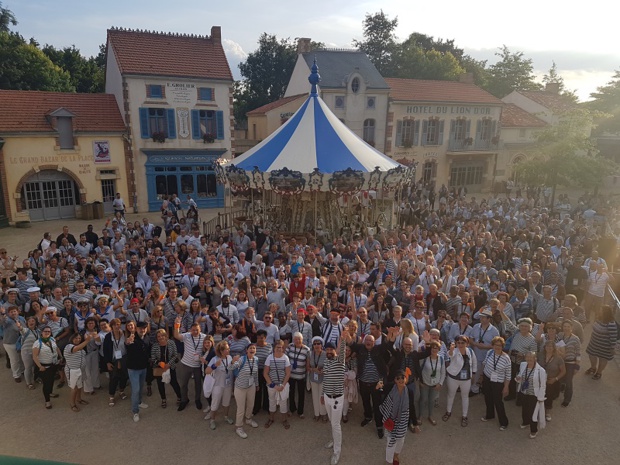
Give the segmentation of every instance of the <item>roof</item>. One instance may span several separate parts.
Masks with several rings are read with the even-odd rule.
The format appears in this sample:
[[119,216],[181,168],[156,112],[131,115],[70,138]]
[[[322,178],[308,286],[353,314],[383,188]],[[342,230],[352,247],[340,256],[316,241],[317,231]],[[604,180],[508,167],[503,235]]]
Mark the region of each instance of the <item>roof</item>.
[[171,76],[200,78],[232,81],[233,79],[228,62],[223,49],[220,38],[182,34],[166,33],[161,33],[113,28],[108,30],[108,46],[112,47],[122,74],[128,74],[158,76]]
[[367,88],[374,89],[390,89],[385,80],[364,52],[356,50],[314,50],[314,51],[302,54],[310,70],[314,60],[316,58],[321,78],[320,88],[344,88],[347,84],[347,77],[354,72],[359,73],[364,79]]
[[73,127],[76,132],[125,132],[125,125],[113,94],[67,93],[34,91],[0,90],[0,132],[6,133],[35,132],[52,132],[53,128],[46,117],[57,110],[62,109],[73,114]]
[[576,105],[573,101],[566,97],[554,92],[544,91],[517,91],[521,94],[531,100],[556,113],[566,112],[575,109]]
[[249,116],[264,114],[274,109],[282,106],[286,104],[302,97],[306,97],[306,94],[297,94],[297,95],[286,97],[267,104],[250,111],[245,114]]
[[547,126],[548,124],[534,115],[527,112],[516,105],[509,103],[504,106],[501,117],[501,126],[507,128],[530,128]]
[[390,97],[396,101],[437,102],[464,103],[475,104],[489,104],[500,105],[504,103],[501,100],[473,84],[452,81],[430,80],[411,79],[393,78],[385,78],[386,82],[391,87]]

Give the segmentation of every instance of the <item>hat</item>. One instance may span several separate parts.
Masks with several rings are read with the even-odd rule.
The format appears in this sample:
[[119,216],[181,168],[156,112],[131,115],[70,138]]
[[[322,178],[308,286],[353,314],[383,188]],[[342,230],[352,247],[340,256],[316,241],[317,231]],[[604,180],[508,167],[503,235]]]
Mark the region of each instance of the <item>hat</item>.
[[36,292],[40,292],[40,288],[35,286],[36,287],[31,287],[27,289],[27,292],[30,293]]
[[96,302],[97,301],[104,299],[108,300],[110,298],[106,295],[100,295],[95,298]]
[[105,269],[105,273],[115,273],[115,270],[113,268],[109,267]]
[[304,308],[300,308],[298,309],[297,310],[297,314],[302,313],[305,315],[307,315],[308,314],[306,310]]
[[136,327],[139,328],[145,328],[149,325],[146,324],[148,323],[143,321],[139,321],[136,323]]
[[136,303],[140,303],[139,299],[137,298],[133,298],[130,300],[130,304]]
[[336,348],[335,344],[331,342],[327,342],[324,346],[324,349],[336,349]]
[[17,288],[10,288],[6,291],[7,293],[7,294],[12,292],[19,293],[19,289]]
[[484,308],[484,309],[479,312],[480,317],[481,316],[492,317],[492,311],[487,307]]
[[317,341],[321,343],[322,344],[324,344],[324,341],[322,337],[318,336],[314,336],[312,339],[312,343],[317,342]]
[[531,328],[533,325],[533,323],[531,319],[529,318],[522,318],[518,320],[518,324],[519,326],[522,324],[528,324]]
[[316,307],[313,305],[308,305],[307,308],[307,310],[314,310],[312,311],[316,310]]
[[98,269],[99,268],[105,268],[105,265],[104,265],[100,263],[99,263],[94,267]]
[[45,313],[56,313],[57,311],[56,307],[50,306],[48,306],[45,311],[47,312]]
[[88,304],[89,303],[89,299],[87,298],[81,298],[77,300],[78,305],[84,303]]

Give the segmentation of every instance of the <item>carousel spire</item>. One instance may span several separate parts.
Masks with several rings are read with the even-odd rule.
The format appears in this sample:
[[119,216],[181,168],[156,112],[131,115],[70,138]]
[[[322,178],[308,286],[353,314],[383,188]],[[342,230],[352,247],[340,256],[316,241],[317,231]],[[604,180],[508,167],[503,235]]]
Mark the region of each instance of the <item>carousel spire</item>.
[[311,87],[311,91],[310,95],[313,96],[318,96],[317,85],[319,84],[320,80],[320,76],[318,72],[319,70],[316,62],[316,58],[315,56],[313,63],[310,76],[308,78],[309,83],[310,81]]

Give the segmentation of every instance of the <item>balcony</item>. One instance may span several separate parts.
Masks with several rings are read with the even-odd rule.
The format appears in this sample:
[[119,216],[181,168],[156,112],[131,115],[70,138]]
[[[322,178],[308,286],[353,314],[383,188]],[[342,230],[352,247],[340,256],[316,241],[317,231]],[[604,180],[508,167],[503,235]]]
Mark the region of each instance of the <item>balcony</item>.
[[490,140],[485,140],[475,139],[470,137],[470,138],[455,140],[457,139],[449,139],[449,144],[448,151],[453,152],[478,152],[482,151],[487,152],[496,152],[502,148],[502,142],[497,137]]

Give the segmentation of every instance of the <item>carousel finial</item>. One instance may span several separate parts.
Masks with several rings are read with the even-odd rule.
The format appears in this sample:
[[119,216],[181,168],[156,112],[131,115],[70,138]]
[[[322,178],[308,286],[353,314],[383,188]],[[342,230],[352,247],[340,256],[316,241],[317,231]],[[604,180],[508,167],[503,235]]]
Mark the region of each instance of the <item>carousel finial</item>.
[[317,86],[320,81],[320,76],[318,72],[318,67],[316,62],[316,58],[315,56],[314,61],[311,69],[311,73],[308,79],[308,80],[312,86],[311,89],[311,94],[312,96],[316,96],[318,95]]

